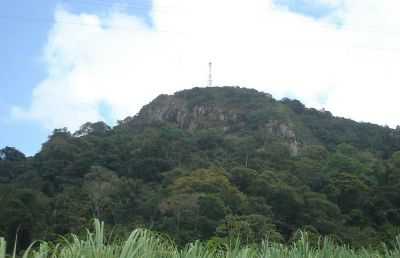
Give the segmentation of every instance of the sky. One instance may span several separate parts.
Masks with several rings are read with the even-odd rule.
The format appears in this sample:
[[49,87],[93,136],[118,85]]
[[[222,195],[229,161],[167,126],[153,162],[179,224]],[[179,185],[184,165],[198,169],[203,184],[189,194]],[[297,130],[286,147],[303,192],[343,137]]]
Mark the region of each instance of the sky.
[[400,1],[396,0],[163,0],[47,0],[41,1],[18,0],[0,2],[0,146],[14,146],[29,155],[34,155],[54,128],[68,127],[72,132],[85,122],[102,120],[112,125],[128,116],[132,116],[159,94],[171,94],[178,90],[207,85],[209,60],[213,62],[214,86],[243,86],[270,93],[277,99],[287,97],[299,99],[309,107],[324,108],[338,116],[395,127],[400,123],[400,105],[396,105],[400,82],[400,17],[398,13]]

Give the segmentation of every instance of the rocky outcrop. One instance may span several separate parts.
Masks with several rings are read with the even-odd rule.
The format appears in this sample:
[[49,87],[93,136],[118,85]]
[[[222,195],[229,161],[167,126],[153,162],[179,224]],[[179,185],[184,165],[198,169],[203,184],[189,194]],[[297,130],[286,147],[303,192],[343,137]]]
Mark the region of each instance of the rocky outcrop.
[[287,144],[290,152],[292,156],[297,156],[299,152],[299,144],[294,131],[289,125],[278,121],[272,121],[267,124],[266,125],[267,132],[272,135],[276,137],[280,137],[284,139],[284,140]]
[[[184,130],[193,131],[200,129],[210,129],[208,128],[221,129],[227,133],[240,132],[244,130],[253,130],[265,128],[268,135],[273,137],[278,138],[286,144],[292,155],[297,155],[299,151],[299,144],[295,132],[287,120],[265,120],[263,117],[273,116],[273,113],[280,108],[279,104],[275,102],[270,95],[256,92],[246,89],[228,87],[223,89],[223,94],[216,92],[222,89],[200,89],[182,92],[172,95],[160,95],[149,104],[143,107],[139,114],[134,117],[122,121],[122,124],[127,124],[134,128],[163,123],[168,123],[173,124]],[[261,115],[259,120],[251,120],[254,113],[259,114],[264,113],[266,116]],[[256,103],[252,103],[255,99]]]
[[191,131],[198,129],[201,129],[213,127],[220,127],[225,129],[223,130],[228,130],[229,124],[237,122],[240,115],[239,113],[217,105],[214,103],[208,103],[192,105],[185,99],[172,95],[161,95],[151,103],[143,108],[140,112],[137,117],[133,119],[135,123],[146,124],[150,124],[160,122],[167,122],[177,124],[179,128],[185,129]]

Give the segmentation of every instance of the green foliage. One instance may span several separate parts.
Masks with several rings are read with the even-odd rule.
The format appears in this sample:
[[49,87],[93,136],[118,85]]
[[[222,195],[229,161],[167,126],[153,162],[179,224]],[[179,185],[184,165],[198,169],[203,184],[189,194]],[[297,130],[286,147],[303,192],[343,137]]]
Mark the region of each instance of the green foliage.
[[14,148],[10,147],[6,147],[0,150],[0,160],[9,161],[13,162],[20,161],[25,159],[25,155],[21,152]]
[[11,243],[17,237],[18,244],[22,248],[26,248],[32,240],[38,237],[43,237],[45,231],[48,226],[46,223],[46,207],[49,200],[39,192],[28,189],[18,189],[17,191],[13,191],[11,187],[4,187],[0,193],[1,204],[7,209],[1,209],[0,214],[0,231],[2,231],[6,234],[4,235]]
[[[30,242],[38,239],[55,240],[57,236],[79,231],[82,226],[87,226],[92,217],[97,217],[118,231],[121,236],[130,233],[127,229],[134,227],[143,227],[168,234],[181,248],[190,242],[213,240],[216,247],[208,252],[212,255],[218,250],[227,250],[222,246],[239,235],[243,242],[259,244],[267,237],[289,245],[299,229],[310,231],[316,236],[332,236],[340,242],[357,247],[368,246],[377,247],[382,242],[388,243],[399,233],[400,215],[400,136],[397,130],[335,117],[329,113],[307,108],[298,101],[286,99],[277,101],[267,94],[236,87],[221,88],[197,88],[158,98],[135,117],[125,119],[112,129],[102,122],[84,124],[76,133],[70,133],[66,128],[56,129],[34,157],[27,157],[16,149],[8,147],[0,150],[0,232],[11,247],[18,231],[18,250],[26,248]],[[189,256],[204,249],[207,244],[197,243],[184,249]],[[230,255],[262,252],[249,248],[230,250]],[[291,250],[275,246],[289,257]],[[270,249],[262,251],[273,257]],[[331,245],[332,252],[339,249]]]
[[272,219],[261,215],[253,214],[252,215],[240,216],[235,216],[231,215],[227,216],[222,224],[218,226],[217,231],[217,235],[221,237],[226,237],[232,240],[241,239],[247,243],[259,243],[265,240],[275,242],[279,242],[283,240],[282,236],[280,234],[276,229],[275,225],[272,223]]

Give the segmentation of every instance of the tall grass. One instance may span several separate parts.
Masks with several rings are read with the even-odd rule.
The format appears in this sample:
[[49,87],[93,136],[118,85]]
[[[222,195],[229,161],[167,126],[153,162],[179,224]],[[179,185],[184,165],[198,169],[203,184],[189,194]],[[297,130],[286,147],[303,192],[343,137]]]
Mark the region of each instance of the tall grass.
[[0,238],[0,258],[4,258],[6,255],[6,243],[4,239],[5,238]]
[[[381,252],[363,249],[359,250],[354,250],[348,247],[336,245],[328,239],[322,239],[318,245],[310,245],[307,234],[302,234],[299,240],[288,246],[283,244],[271,243],[267,241],[257,246],[242,246],[239,241],[234,241],[229,244],[213,245],[199,241],[188,245],[182,249],[177,248],[171,241],[153,232],[146,230],[140,229],[133,231],[125,241],[115,241],[111,243],[105,239],[104,224],[95,219],[94,226],[94,232],[88,231],[85,238],[81,239],[74,235],[69,238],[65,238],[56,245],[45,242],[40,242],[32,244],[21,256],[23,258],[400,258],[400,238],[396,239],[393,249],[384,248],[385,251]],[[4,239],[0,237],[0,258],[6,258],[6,243]],[[9,256],[15,258],[15,254]]]

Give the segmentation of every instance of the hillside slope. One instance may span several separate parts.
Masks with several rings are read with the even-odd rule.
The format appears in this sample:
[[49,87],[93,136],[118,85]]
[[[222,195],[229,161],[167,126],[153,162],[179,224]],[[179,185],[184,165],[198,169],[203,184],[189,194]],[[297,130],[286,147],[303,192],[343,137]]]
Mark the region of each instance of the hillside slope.
[[297,229],[304,229],[316,234],[333,235],[345,242],[358,246],[374,245],[394,238],[400,231],[400,155],[400,135],[398,131],[385,127],[334,117],[329,113],[306,108],[299,101],[286,99],[278,101],[268,94],[249,89],[234,87],[196,88],[169,95],[161,95],[142,109],[136,116],[126,118],[113,128],[101,122],[84,124],[77,132],[71,133],[66,129],[56,129],[36,156],[28,157],[14,148],[5,148],[0,151],[0,234],[12,241],[17,231],[21,248],[35,239],[51,239],[57,235],[75,231],[95,217],[117,226],[116,230],[127,231],[138,225],[167,233],[181,244],[199,239],[204,240],[216,237],[225,240],[239,235],[250,242],[259,242],[266,236],[275,241],[289,241]]

